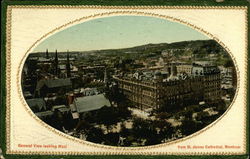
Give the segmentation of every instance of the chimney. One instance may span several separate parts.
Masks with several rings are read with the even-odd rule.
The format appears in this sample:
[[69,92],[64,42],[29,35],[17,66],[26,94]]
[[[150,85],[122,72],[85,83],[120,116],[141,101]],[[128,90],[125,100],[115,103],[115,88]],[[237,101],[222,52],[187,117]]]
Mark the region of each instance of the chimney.
[[67,98],[67,103],[69,107],[72,103],[73,104],[74,99],[75,97],[73,93],[71,94],[69,94]]

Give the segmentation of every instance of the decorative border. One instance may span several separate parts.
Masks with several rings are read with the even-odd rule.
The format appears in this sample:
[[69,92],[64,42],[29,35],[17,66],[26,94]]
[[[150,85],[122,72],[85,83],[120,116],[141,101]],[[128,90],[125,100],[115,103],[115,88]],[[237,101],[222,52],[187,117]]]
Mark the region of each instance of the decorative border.
[[[194,6],[128,6],[77,6],[61,5],[39,6],[17,6],[8,6],[7,11],[7,16],[6,31],[7,37],[6,48],[7,46],[6,55],[6,85],[7,89],[6,104],[6,126],[7,154],[54,154],[59,155],[64,154],[77,155],[81,154],[88,155],[92,154],[97,155],[118,155],[123,154],[132,155],[136,154],[137,155],[181,155],[198,155],[203,154],[210,155],[214,154],[219,155],[237,155],[246,153],[246,140],[244,140],[244,152],[188,152],[190,153],[174,152],[129,152],[129,150],[138,150],[154,148],[160,147],[180,142],[191,138],[198,135],[206,130],[210,128],[214,125],[221,119],[222,119],[232,106],[237,96],[239,88],[239,70],[235,59],[230,50],[226,47],[224,43],[210,33],[194,25],[183,20],[179,19],[169,16],[152,13],[148,13],[139,11],[131,11],[131,9],[230,9],[243,10],[245,11],[246,19],[245,24],[248,25],[247,18],[247,7],[218,7],[210,6],[212,7]],[[166,143],[151,146],[137,147],[119,147],[103,145],[93,143],[76,138],[63,133],[48,125],[41,120],[33,113],[24,100],[20,86],[20,73],[22,68],[22,64],[26,57],[34,46],[48,36],[57,31],[65,28],[70,25],[87,19],[118,14],[150,16],[165,19],[184,24],[190,27],[203,33],[218,42],[230,55],[235,64],[237,76],[237,89],[233,100],[227,110],[217,119],[212,123],[199,131],[183,138],[173,141]],[[80,18],[60,26],[46,34],[37,40],[26,52],[19,65],[17,76],[17,81],[18,93],[22,103],[26,111],[39,123],[53,132],[70,140],[84,144],[90,146],[101,148],[124,151],[125,152],[65,152],[43,151],[10,151],[10,127],[11,121],[10,116],[11,112],[10,105],[11,93],[10,95],[11,85],[10,77],[11,69],[11,25],[11,15],[12,8],[25,9],[54,9],[59,8],[90,9],[127,9],[124,11],[117,11],[101,13]],[[246,119],[244,117],[244,139],[246,139]],[[246,89],[247,77],[244,82],[244,89]],[[246,117],[247,113],[246,106],[245,108],[244,113],[245,117]],[[247,72],[247,57],[245,63],[246,63],[245,68]],[[244,99],[246,99],[246,90],[244,94]],[[245,106],[248,102],[245,100],[244,102]],[[247,45],[247,36],[246,37],[245,41]],[[245,33],[247,35],[247,30],[246,28]]]
[[156,5],[152,6],[114,6],[110,6],[92,5],[73,5],[75,6],[67,5],[38,5],[40,6],[34,5],[12,5],[11,8],[15,8],[34,9],[50,9],[61,8],[65,8],[84,9],[190,9],[188,10],[193,9],[233,9],[237,10],[246,9],[248,8],[245,6],[159,6]]
[[10,113],[11,115],[10,109],[10,105],[11,93],[10,95],[11,85],[10,77],[11,75],[11,61],[10,63],[11,55],[11,18],[12,20],[11,8],[8,7],[7,9],[6,32],[6,151],[7,154],[10,148],[10,120]]

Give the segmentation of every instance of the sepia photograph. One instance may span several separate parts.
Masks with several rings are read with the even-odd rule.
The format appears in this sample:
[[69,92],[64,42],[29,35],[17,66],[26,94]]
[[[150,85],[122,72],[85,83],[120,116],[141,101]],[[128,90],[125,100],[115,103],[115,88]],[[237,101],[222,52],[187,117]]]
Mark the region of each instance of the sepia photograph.
[[216,41],[202,32],[181,23],[151,16],[119,15],[92,19],[72,26],[51,35],[38,44],[26,58],[22,68],[21,83],[22,93],[28,107],[38,118],[51,127],[76,138],[93,143],[110,146],[125,147],[135,147],[156,145],[171,142],[189,136],[202,130],[220,118],[229,108],[235,97],[237,86],[237,73],[234,61],[230,54]]

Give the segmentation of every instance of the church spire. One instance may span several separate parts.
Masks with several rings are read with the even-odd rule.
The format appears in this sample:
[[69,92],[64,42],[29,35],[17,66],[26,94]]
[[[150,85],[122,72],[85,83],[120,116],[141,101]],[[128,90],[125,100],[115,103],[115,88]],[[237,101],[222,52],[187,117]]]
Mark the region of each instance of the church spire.
[[58,69],[58,54],[56,49],[55,54],[54,67],[55,71],[55,75],[58,76],[58,72],[59,74]]
[[71,77],[71,71],[70,64],[69,55],[69,51],[67,51],[67,61],[66,66],[67,76],[68,78]]
[[46,51],[46,59],[49,59],[48,50],[47,48]]
[[55,55],[55,62],[59,63],[58,62],[58,55],[57,50],[56,48]]

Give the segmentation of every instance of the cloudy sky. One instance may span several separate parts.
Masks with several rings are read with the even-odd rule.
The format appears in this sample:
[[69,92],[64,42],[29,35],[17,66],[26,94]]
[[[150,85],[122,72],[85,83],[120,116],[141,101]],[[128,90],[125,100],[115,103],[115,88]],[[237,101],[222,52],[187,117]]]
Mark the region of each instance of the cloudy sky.
[[66,29],[53,35],[46,39],[37,46],[34,50],[34,52],[44,52],[47,48],[50,51],[54,51],[56,48],[59,52],[68,50],[71,51],[82,51],[95,50],[106,49],[123,48],[130,47],[152,43],[168,43],[180,41],[191,40],[201,40],[208,39],[208,37],[197,31],[185,25],[176,22],[172,22],[167,20],[153,17],[139,16],[111,16],[113,17],[100,18],[81,23]]

